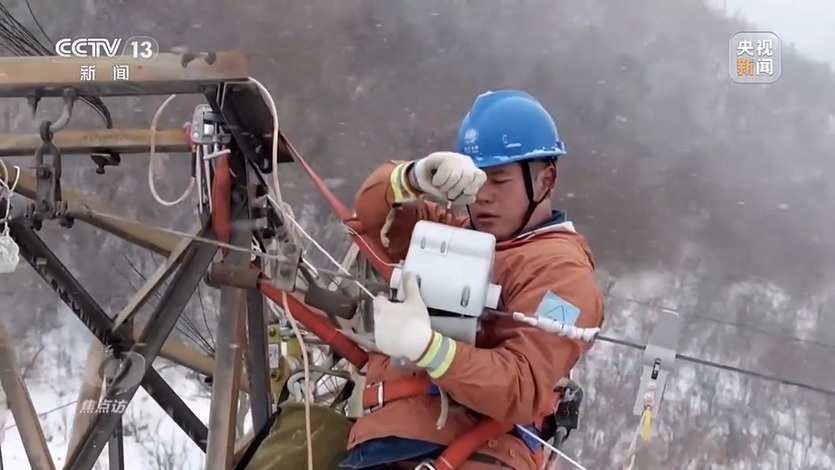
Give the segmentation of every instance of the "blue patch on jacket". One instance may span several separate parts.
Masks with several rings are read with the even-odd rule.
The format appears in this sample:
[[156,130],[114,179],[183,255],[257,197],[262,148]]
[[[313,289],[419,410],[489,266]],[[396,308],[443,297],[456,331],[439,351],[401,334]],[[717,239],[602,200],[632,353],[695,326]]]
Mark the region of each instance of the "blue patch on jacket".
[[575,325],[580,315],[580,310],[575,306],[549,290],[543,297],[534,314],[539,317],[545,317],[569,325]]

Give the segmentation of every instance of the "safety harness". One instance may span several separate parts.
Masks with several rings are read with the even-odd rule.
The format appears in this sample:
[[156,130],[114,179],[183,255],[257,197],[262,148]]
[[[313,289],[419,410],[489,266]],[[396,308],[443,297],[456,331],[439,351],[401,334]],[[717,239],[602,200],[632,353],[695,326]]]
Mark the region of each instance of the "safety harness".
[[[424,468],[439,470],[453,470],[464,464],[478,449],[487,444],[491,440],[503,434],[510,433],[521,439],[531,452],[537,467],[541,466],[543,457],[541,443],[526,433],[518,432],[515,425],[504,424],[490,418],[482,417],[476,426],[447,446],[444,452],[433,462],[424,464]],[[430,380],[428,376],[425,375],[393,381],[381,382],[367,385],[362,394],[363,407],[368,413],[373,413],[391,402],[412,397],[440,395],[440,388]],[[538,436],[544,416],[535,422],[525,427]],[[555,400],[553,408],[556,408],[559,396],[555,394]]]

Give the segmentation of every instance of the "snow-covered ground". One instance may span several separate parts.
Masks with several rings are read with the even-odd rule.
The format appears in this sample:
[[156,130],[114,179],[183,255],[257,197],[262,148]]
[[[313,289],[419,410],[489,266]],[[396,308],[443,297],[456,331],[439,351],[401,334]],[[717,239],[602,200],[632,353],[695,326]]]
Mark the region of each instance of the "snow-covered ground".
[[[51,456],[58,469],[64,466],[70,438],[70,430],[76,407],[77,393],[80,388],[88,352],[89,341],[92,337],[72,314],[62,309],[59,313],[61,325],[36,339],[43,347],[31,373],[27,373],[26,384],[41,421]],[[195,470],[203,468],[204,454],[174,423],[141,387],[127,408],[123,419],[124,427],[125,467],[129,470],[157,469],[164,470]],[[208,389],[192,378],[187,377],[184,370],[158,360],[154,366],[200,419],[208,423],[209,411]],[[2,443],[3,468],[16,470],[30,468],[20,437],[12,418],[9,414],[5,426],[5,437]],[[31,338],[27,338],[27,344],[19,346],[19,363],[26,364],[28,360],[24,351],[35,351]],[[106,447],[96,468],[100,470],[108,468]]]

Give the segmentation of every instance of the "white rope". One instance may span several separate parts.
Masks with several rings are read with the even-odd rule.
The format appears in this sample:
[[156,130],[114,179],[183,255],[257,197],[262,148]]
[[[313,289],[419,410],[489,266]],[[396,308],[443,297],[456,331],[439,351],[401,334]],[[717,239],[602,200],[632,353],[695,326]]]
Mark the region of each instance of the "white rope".
[[627,458],[627,463],[624,468],[624,470],[632,470],[636,462],[637,455],[638,451],[638,445],[640,441],[642,432],[643,423],[645,416],[642,414],[638,425],[634,432],[633,438],[628,449]]
[[2,172],[0,180],[0,200],[6,199],[6,209],[0,222],[5,225],[3,230],[0,234],[0,273],[10,273],[15,270],[20,261],[19,248],[10,235],[10,228],[8,223],[11,217],[11,199],[18,184],[21,174],[21,169],[17,166],[12,166],[15,170],[15,177],[13,182],[9,185],[9,169],[1,159],[0,162],[0,172]]
[[534,439],[542,445],[547,448],[552,452],[556,454],[561,458],[573,465],[579,470],[587,470],[586,468],[576,461],[567,456],[567,455],[554,446],[549,443],[536,434],[532,432],[523,426],[519,425],[516,425],[517,430],[522,432]]
[[[285,219],[290,221],[303,236],[315,247],[340,271],[349,276],[358,287],[371,298],[375,297],[368,288],[360,282],[353,278],[352,274],[312,237],[290,213],[285,213]],[[276,207],[281,210],[281,207],[277,205],[276,201],[270,200]]]
[[[163,112],[168,106],[178,95],[170,95],[159,107],[152,118],[150,130],[151,131],[149,157],[148,178],[148,183],[150,191],[155,201],[161,205],[168,207],[172,207],[181,203],[187,199],[193,191],[196,183],[195,177],[191,177],[187,187],[180,197],[172,201],[168,201],[162,198],[157,191],[154,178],[154,171],[157,157],[156,148],[156,135],[158,131],[158,122]],[[201,161],[198,159],[198,166]]]
[[302,362],[304,374],[304,387],[305,391],[304,408],[307,457],[307,466],[308,470],[314,470],[313,456],[312,427],[310,410],[312,399],[311,379],[309,359],[307,352],[307,348],[298,325],[290,310],[286,291],[282,293],[282,301],[285,314],[290,324],[298,343],[302,358]]
[[[249,81],[256,86],[259,92],[266,102],[273,118],[272,145],[271,153],[273,170],[272,175],[273,188],[274,197],[273,201],[283,215],[287,218],[294,220],[293,210],[291,206],[284,202],[280,186],[280,182],[278,177],[279,155],[278,149],[280,136],[279,127],[279,120],[275,100],[265,86],[255,79],[249,76]],[[299,236],[294,227],[286,227],[291,243],[298,244]]]
[[[15,177],[13,182],[9,185],[9,179],[10,175],[9,170],[4,161],[0,159],[0,174],[3,178],[0,178],[0,200],[4,199],[7,201],[5,214],[0,219],[0,223],[5,223],[9,221],[11,213],[11,199],[18,184],[21,174],[21,170],[19,166],[13,165],[15,172]],[[7,224],[3,231],[3,235],[8,235],[9,229]]]

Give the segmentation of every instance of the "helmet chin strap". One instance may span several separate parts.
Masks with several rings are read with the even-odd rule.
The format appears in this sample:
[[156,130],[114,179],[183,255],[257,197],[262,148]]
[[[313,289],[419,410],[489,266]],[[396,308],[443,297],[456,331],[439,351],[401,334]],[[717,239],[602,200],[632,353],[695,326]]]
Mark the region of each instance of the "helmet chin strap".
[[520,226],[507,238],[514,238],[522,233],[530,221],[534,211],[547,195],[547,191],[539,200],[535,199],[533,180],[529,163],[528,161],[519,162],[522,168],[523,179],[528,200],[528,204]]
[[[535,198],[532,172],[528,161],[519,162],[522,168],[522,172],[525,189],[528,200],[528,204],[520,226],[507,238],[512,239],[522,234],[530,221],[536,208],[550,195],[546,192],[538,199]],[[467,211],[471,221],[471,225],[474,227],[468,204]]]
[[528,205],[520,225],[508,238],[514,238],[522,234],[529,223],[532,216],[537,207],[550,195],[547,191],[538,199],[535,199],[533,180],[533,177],[530,166],[528,161],[519,162],[522,168],[523,179],[528,200]]

